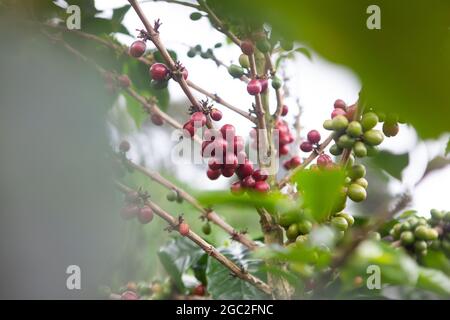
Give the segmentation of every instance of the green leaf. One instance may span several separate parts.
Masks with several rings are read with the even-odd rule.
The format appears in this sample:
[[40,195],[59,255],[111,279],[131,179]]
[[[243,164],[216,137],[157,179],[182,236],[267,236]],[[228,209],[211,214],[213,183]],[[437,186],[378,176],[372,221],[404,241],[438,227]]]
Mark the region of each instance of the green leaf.
[[[261,291],[249,283],[231,275],[230,270],[225,267],[216,260],[214,259],[209,259],[206,272],[208,283],[207,290],[211,295],[213,299],[222,300],[235,300],[267,299],[270,298]],[[232,245],[226,248],[218,248],[219,251],[238,265],[243,267],[250,273],[265,281],[265,273],[260,270],[262,264],[261,260],[252,258],[249,250],[240,244],[234,243]]]
[[386,150],[382,150],[375,156],[371,158],[371,162],[377,166],[377,167],[382,169],[392,176],[401,181],[401,175],[403,170],[408,166],[409,162],[409,153],[398,154],[394,154]]
[[323,221],[331,212],[335,203],[339,200],[339,196],[344,185],[345,174],[343,170],[315,170],[308,169],[299,171],[293,178],[293,181],[297,183],[298,188],[303,197],[305,208],[308,208],[311,212],[312,217],[317,221]]
[[128,4],[121,7],[114,9],[113,8],[113,12],[112,19],[114,23],[122,23],[122,21],[124,17],[130,8],[132,6]]
[[447,143],[447,145],[445,151],[445,156],[447,156],[450,152],[450,137]]
[[442,272],[438,270],[425,268],[419,268],[419,275],[416,287],[423,289],[445,296],[450,297],[450,278],[448,277]]
[[148,115],[143,109],[141,104],[136,100],[134,98],[127,94],[125,94],[126,103],[126,107],[129,114],[134,121],[138,129],[141,127],[143,122],[147,119]]
[[302,47],[295,49],[295,51],[300,53],[302,54],[311,61],[312,61],[312,55],[310,51],[306,48]]
[[183,292],[185,288],[184,284],[182,280],[182,275],[203,256],[204,252],[192,242],[184,237],[173,239],[159,250],[158,255],[159,258],[166,271],[172,279],[179,290]]
[[424,266],[431,268],[440,270],[446,274],[446,275],[450,276],[450,261],[443,252],[439,251],[429,250],[427,255],[423,257],[422,261],[423,261]]

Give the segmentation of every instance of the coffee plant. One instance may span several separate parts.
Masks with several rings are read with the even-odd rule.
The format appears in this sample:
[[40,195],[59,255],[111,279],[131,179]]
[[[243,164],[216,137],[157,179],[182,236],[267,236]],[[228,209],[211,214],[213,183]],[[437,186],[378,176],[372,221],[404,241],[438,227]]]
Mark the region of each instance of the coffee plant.
[[[385,141],[395,144],[396,136],[403,130],[415,130],[423,140],[448,132],[448,105],[447,88],[434,88],[434,78],[422,86],[424,74],[432,75],[434,65],[424,72],[421,63],[409,57],[393,72],[389,58],[372,52],[388,51],[385,41],[375,47],[344,26],[330,26],[329,22],[348,15],[335,3],[329,3],[332,17],[322,12],[318,4],[266,1],[259,3],[209,0],[185,1],[157,0],[153,5],[181,6],[189,11],[185,21],[178,21],[176,28],[205,19],[217,33],[217,43],[209,48],[197,38],[179,39],[186,45],[186,52],[174,52],[164,43],[167,17],[156,15],[138,0],[123,1],[123,6],[115,9],[110,19],[98,17],[94,1],[66,1],[66,5],[79,5],[82,13],[80,30],[66,27],[66,7],[59,2],[47,1],[32,4],[36,10],[25,10],[20,18],[24,25],[35,30],[41,39],[63,54],[79,60],[95,72],[111,105],[123,104],[127,107],[121,117],[132,118],[138,131],[151,126],[175,132],[175,144],[186,146],[200,162],[203,178],[189,177],[183,183],[175,178],[178,164],[173,158],[164,160],[165,170],[158,172],[152,166],[136,160],[146,142],[129,138],[119,130],[106,159],[114,171],[113,182],[121,202],[115,215],[134,228],[133,237],[147,237],[159,246],[152,251],[159,259],[136,274],[122,274],[100,288],[99,298],[130,300],[145,299],[245,299],[388,298],[392,296],[403,298],[448,298],[450,294],[450,211],[450,207],[421,212],[413,211],[411,189],[391,197],[381,197],[378,191],[386,189],[387,182],[381,183],[379,176],[401,179],[401,172],[408,164],[408,156],[391,153],[384,148]],[[348,66],[361,76],[362,87],[357,101],[331,100],[326,114],[318,114],[323,120],[323,128],[304,129],[302,107],[289,99],[293,90],[286,72],[291,60],[299,56],[311,57],[311,49],[304,48],[301,43],[307,43],[326,58]],[[247,93],[252,103],[237,107],[215,92],[224,80],[190,67],[192,59],[201,59],[204,64],[215,64],[221,75],[239,84],[241,92]],[[431,161],[418,184],[429,174],[450,164],[449,158],[442,154]],[[201,192],[204,176],[214,188],[221,185],[215,180],[226,180],[227,187],[219,191]],[[229,65],[220,59],[224,47],[233,48],[234,55]],[[194,73],[207,77],[211,88],[204,88],[192,80]],[[132,260],[149,252],[136,252],[140,248],[128,248],[125,256]],[[168,93],[178,90],[187,98],[181,103],[173,102]],[[16,1],[0,1],[3,11],[18,9]],[[429,42],[425,41],[417,53],[428,64],[434,64],[423,49]],[[233,117],[242,117],[247,123],[244,136]],[[330,41],[335,27],[347,37]],[[128,29],[122,24],[125,15],[131,17],[132,27]],[[132,39],[128,46],[119,41],[118,33]],[[365,9],[359,13],[352,9],[353,19],[364,16]],[[369,273],[370,266],[378,266],[380,274]],[[410,61],[417,71],[403,71]],[[380,286],[372,288],[373,277],[379,277]],[[402,15],[397,5],[389,4],[391,9]],[[381,60],[377,63],[371,57],[372,53]],[[436,79],[437,87],[446,81]],[[273,15],[276,10],[285,20]]]

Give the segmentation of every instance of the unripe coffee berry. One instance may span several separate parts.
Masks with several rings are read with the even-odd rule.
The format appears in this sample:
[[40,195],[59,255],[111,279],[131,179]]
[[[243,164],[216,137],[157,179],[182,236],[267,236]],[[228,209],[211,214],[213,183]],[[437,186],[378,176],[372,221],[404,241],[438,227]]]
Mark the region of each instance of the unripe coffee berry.
[[141,57],[144,53],[146,49],[146,44],[144,41],[138,40],[131,44],[129,51],[130,55],[136,58]]
[[343,151],[343,149],[336,144],[335,144],[331,146],[329,150],[330,153],[335,156],[341,155]]
[[346,134],[344,134],[340,136],[337,142],[337,145],[341,148],[352,148],[356,141],[355,139]]
[[[338,115],[333,118],[332,123],[333,129],[337,131],[343,130],[347,128],[348,124],[349,123],[347,118],[345,116],[341,115]],[[342,110],[340,109],[335,109],[338,110]]]
[[277,77],[274,76],[272,79],[272,80],[271,84],[274,89],[277,90],[281,88],[282,84],[281,80]]
[[202,227],[202,230],[205,235],[209,235],[211,232],[211,226],[209,222],[205,223]]
[[250,65],[248,56],[245,54],[241,54],[239,57],[239,62],[241,66],[242,67],[247,69],[250,68]]
[[364,131],[367,131],[375,127],[377,124],[379,120],[378,116],[373,112],[368,112],[363,115],[361,119],[361,124]]
[[360,141],[356,141],[353,147],[353,149],[355,156],[360,158],[363,157],[367,156],[367,149],[364,143]]
[[364,178],[359,178],[355,180],[354,183],[358,184],[364,188],[367,189],[368,185],[368,181]]
[[189,234],[190,230],[189,225],[185,222],[181,222],[178,227],[179,229],[179,233],[183,236],[187,236]]
[[410,231],[405,231],[401,233],[400,238],[401,241],[403,245],[409,245],[413,243],[414,243],[415,237],[414,239],[414,234]]
[[383,125],[382,129],[384,134],[388,137],[392,137],[397,135],[399,131],[399,127],[398,123],[392,123],[384,122]]
[[348,188],[348,194],[349,198],[355,202],[360,202],[366,199],[367,195],[367,193],[365,189],[361,186],[359,184],[353,183]]
[[368,144],[372,146],[375,146],[381,144],[384,139],[384,137],[382,133],[380,131],[371,129],[373,130],[366,131],[363,136],[364,141]]
[[271,47],[270,42],[266,39],[262,39],[258,41],[257,40],[256,45],[257,49],[263,53],[266,53],[270,51]]
[[243,68],[240,66],[233,64],[231,64],[228,69],[228,73],[234,78],[239,78],[243,76],[245,72]]
[[351,136],[356,138],[363,134],[363,132],[361,124],[357,121],[353,121],[349,123],[347,128],[346,130],[347,134]]
[[364,166],[362,164],[359,164],[352,166],[348,173],[349,177],[353,180],[360,179],[358,178],[363,178],[366,174],[366,170]]
[[347,220],[343,217],[335,217],[331,220],[331,224],[338,230],[343,231],[347,230],[348,226],[348,224]]

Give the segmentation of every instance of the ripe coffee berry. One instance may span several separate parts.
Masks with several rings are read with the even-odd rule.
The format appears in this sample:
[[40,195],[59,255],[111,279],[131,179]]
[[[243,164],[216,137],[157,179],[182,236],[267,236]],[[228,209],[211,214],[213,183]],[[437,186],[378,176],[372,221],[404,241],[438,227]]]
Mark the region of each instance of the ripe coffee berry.
[[119,150],[124,153],[128,152],[130,149],[130,143],[128,141],[124,140],[122,141],[121,142],[119,146]]
[[283,105],[282,109],[281,116],[285,116],[287,115],[289,110],[287,105]]
[[247,85],[247,92],[251,95],[256,95],[262,92],[262,86],[261,82],[257,79],[251,79]]
[[188,76],[188,72],[186,68],[184,67],[181,71],[183,79],[186,80],[187,80]]
[[240,152],[244,150],[244,141],[242,137],[240,136],[234,136],[233,143],[233,150],[236,155]]
[[117,79],[120,87],[125,88],[126,88],[130,87],[131,83],[131,81],[127,75],[119,75]]
[[249,40],[244,40],[241,42],[241,46],[240,46],[243,53],[247,55],[250,55],[254,53],[254,48],[253,43]]
[[121,217],[126,220],[128,220],[134,218],[139,212],[139,207],[135,205],[126,205],[121,211]]
[[207,120],[206,116],[202,113],[204,112],[196,112],[192,114],[190,120],[195,124],[201,124],[201,126],[204,126],[206,124]]
[[332,163],[332,159],[327,155],[325,154],[321,154],[317,159],[317,165],[322,168],[326,167],[330,164]]
[[312,130],[308,132],[307,137],[308,141],[313,144],[318,144],[321,138],[320,133],[316,130]]
[[290,168],[292,169],[298,167],[301,163],[301,158],[299,156],[295,156],[290,159]]
[[235,154],[231,153],[228,153],[224,158],[224,168],[231,169],[236,169],[238,165],[238,160]]
[[210,115],[212,120],[216,121],[220,121],[222,118],[222,112],[219,110],[215,108],[211,109]]
[[209,159],[208,164],[209,168],[212,170],[217,170],[221,169],[223,164],[222,164],[220,160],[214,157],[213,157]]
[[190,121],[186,123],[185,123],[183,127],[183,134],[188,137],[193,137],[195,134],[195,129],[194,124]]
[[279,149],[280,156],[281,155],[287,155],[289,153],[289,149],[288,145],[284,144],[286,145],[281,145]]
[[167,79],[169,73],[169,69],[168,68],[165,64],[159,63],[155,63],[153,64],[152,64],[149,70],[150,74],[152,79],[158,81],[162,81]]
[[253,172],[252,176],[255,180],[256,181],[264,181],[268,178],[268,174],[266,170],[264,169],[258,169]]
[[220,171],[223,176],[228,178],[232,176],[235,172],[235,168],[233,167],[223,167]]
[[235,128],[233,125],[229,124],[226,124],[222,126],[220,130],[224,139],[230,139],[234,137],[235,135]]
[[125,201],[130,204],[134,204],[138,202],[139,198],[139,193],[135,191],[129,191],[125,196]]
[[159,114],[153,113],[151,116],[151,121],[154,125],[158,126],[162,126],[164,124],[164,120],[163,119]]
[[254,189],[258,192],[264,193],[268,192],[270,188],[269,184],[265,181],[256,181],[255,186],[254,184]]
[[248,160],[241,164],[239,165],[236,171],[236,173],[238,176],[238,177],[242,179],[250,175],[252,175],[253,171],[253,164]]
[[138,214],[138,219],[140,223],[145,224],[146,224],[152,221],[153,217],[153,212],[150,207],[146,206],[145,206],[141,208]]
[[245,177],[242,182],[242,185],[247,188],[252,188],[254,187],[256,182],[254,178],[250,175],[246,177]]
[[259,80],[261,84],[261,92],[265,92],[268,88],[268,80],[264,78],[265,79],[261,79]]
[[311,152],[313,150],[313,146],[309,141],[305,141],[300,144],[300,149],[304,152]]
[[144,53],[146,49],[146,45],[144,41],[139,40],[132,43],[129,50],[130,55],[137,58],[142,56]]
[[178,227],[179,229],[179,233],[183,236],[187,236],[189,234],[190,230],[189,225],[185,222],[181,222]]
[[209,169],[207,171],[207,175],[210,180],[215,180],[219,178],[221,174],[220,168],[219,170],[215,170]]
[[337,109],[341,109],[345,110],[346,108],[346,103],[341,99],[337,99],[334,103],[334,108]]
[[206,291],[205,286],[202,284],[200,284],[196,286],[193,290],[193,294],[196,295],[200,296],[204,296]]
[[332,111],[331,116],[332,119],[339,115],[347,116],[346,115],[346,111],[342,109],[338,108]]

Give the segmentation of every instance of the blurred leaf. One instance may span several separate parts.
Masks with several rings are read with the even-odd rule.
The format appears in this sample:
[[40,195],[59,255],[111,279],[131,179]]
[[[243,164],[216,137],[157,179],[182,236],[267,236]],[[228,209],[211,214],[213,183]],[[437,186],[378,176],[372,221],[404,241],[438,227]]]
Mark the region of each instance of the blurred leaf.
[[114,9],[113,8],[113,12],[112,19],[114,23],[122,23],[122,21],[124,17],[130,8],[132,6],[128,4],[121,7]]
[[430,161],[428,163],[425,172],[423,176],[427,175],[431,172],[434,171],[439,170],[446,167],[446,166],[450,165],[450,159],[445,158],[441,156],[437,156]]
[[295,51],[300,53],[302,54],[311,61],[312,61],[312,55],[310,51],[308,49],[304,47],[300,47],[300,48],[295,49]]
[[312,217],[317,221],[323,221],[331,212],[333,206],[337,201],[344,185],[345,174],[343,170],[315,170],[308,169],[299,171],[293,178],[293,181],[297,183],[297,186],[303,197],[305,207],[311,210]]
[[442,272],[438,270],[425,268],[419,268],[419,277],[417,283],[417,287],[423,289],[445,296],[450,297],[450,279]]
[[[268,299],[269,297],[252,285],[230,274],[230,270],[226,268],[215,259],[209,259],[206,273],[208,281],[207,290],[211,295],[213,299],[222,300],[227,300],[234,299],[239,300],[262,299]],[[234,242],[230,247],[218,249],[219,251],[238,265],[246,269],[249,273],[253,274],[264,281],[266,277],[265,273],[260,270],[262,264],[261,260],[251,258],[251,253],[248,249],[241,245]]]
[[169,243],[161,247],[158,253],[158,256],[166,271],[172,279],[179,290],[183,292],[185,288],[182,279],[182,274],[201,258],[204,253],[201,249],[188,239],[181,237],[177,237],[176,239],[172,239]]
[[207,254],[203,254],[201,258],[196,261],[192,266],[192,268],[194,272],[195,277],[203,284],[207,284],[206,270],[207,270],[208,255]]
[[132,97],[126,93],[125,92],[126,106],[127,110],[129,114],[134,121],[136,125],[137,128],[139,129],[144,121],[148,118],[148,114],[144,111],[141,104],[136,100]]
[[371,158],[372,163],[376,165],[377,167],[382,169],[392,176],[401,181],[401,175],[403,170],[408,166],[409,162],[409,153],[398,154],[394,154],[386,150],[382,150],[375,156]]
[[443,252],[439,251],[429,250],[427,255],[423,257],[422,261],[425,266],[431,268],[440,270],[446,274],[446,275],[450,276],[450,261]]
[[445,155],[447,156],[450,152],[450,137],[447,143],[447,145],[445,151]]
[[399,219],[405,219],[409,217],[417,215],[418,212],[415,210],[407,210],[405,211],[398,216]]

